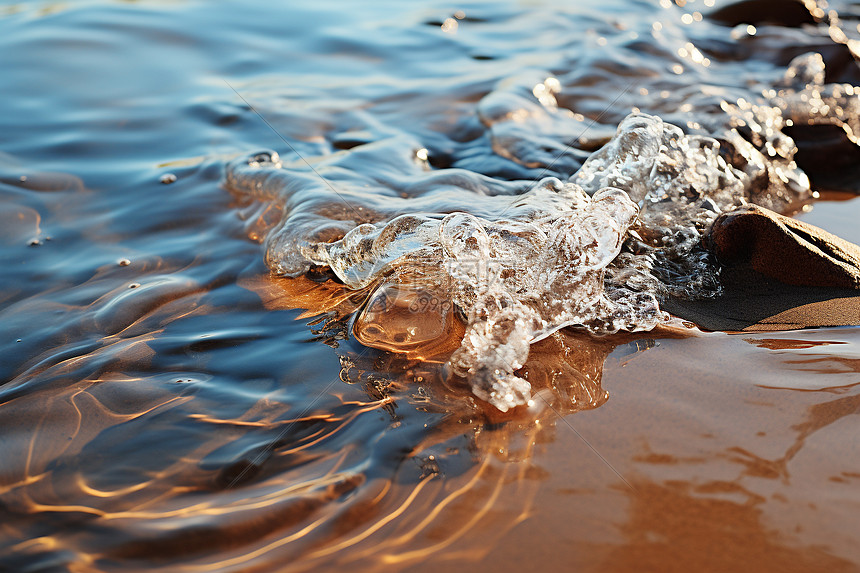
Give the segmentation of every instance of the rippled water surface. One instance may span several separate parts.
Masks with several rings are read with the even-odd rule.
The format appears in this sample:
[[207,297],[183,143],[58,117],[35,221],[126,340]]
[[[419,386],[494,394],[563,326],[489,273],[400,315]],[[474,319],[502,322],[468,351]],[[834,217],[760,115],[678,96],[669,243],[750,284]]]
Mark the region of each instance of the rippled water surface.
[[715,263],[697,246],[700,234],[719,212],[748,201],[778,209],[860,244],[859,175],[860,3],[700,1],[349,3],[152,2],[17,3],[0,5],[0,435],[0,569],[15,571],[304,571],[348,566],[381,571],[572,569],[587,571],[700,570],[854,571],[860,568],[856,531],[860,530],[860,328],[819,329],[785,333],[708,334],[682,327],[655,306],[665,294],[716,295]]

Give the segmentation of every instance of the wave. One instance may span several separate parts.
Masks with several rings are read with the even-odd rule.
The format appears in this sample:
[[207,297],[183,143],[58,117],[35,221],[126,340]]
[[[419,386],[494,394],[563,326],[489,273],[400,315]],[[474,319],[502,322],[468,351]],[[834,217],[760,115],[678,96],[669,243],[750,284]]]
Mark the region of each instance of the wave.
[[[401,312],[426,312],[431,301],[438,326],[453,312],[467,323],[461,345],[448,361],[453,373],[468,379],[475,395],[503,411],[530,402],[530,384],[514,373],[527,362],[529,345],[566,326],[579,326],[596,335],[651,329],[671,319],[659,309],[658,297],[670,293],[697,298],[717,294],[719,266],[700,246],[702,234],[719,214],[750,202],[780,211],[814,196],[807,176],[794,162],[795,142],[781,130],[788,125],[838,124],[855,143],[860,106],[851,85],[824,85],[824,63],[820,54],[805,54],[793,60],[777,90],[764,91],[761,103],[723,103],[718,121],[712,121],[711,136],[690,134],[654,115],[632,114],[622,121],[611,140],[591,155],[569,181],[547,178],[519,193],[516,183],[496,181],[453,169],[419,176],[397,196],[376,186],[368,191],[345,187],[324,171],[299,175],[283,164],[276,152],[264,152],[230,163],[226,177],[228,188],[281,202],[285,216],[267,239],[267,261],[274,272],[291,277],[308,271],[312,265],[329,267],[348,288],[372,291],[355,325],[369,344],[396,350],[418,343],[414,329],[388,316]],[[539,105],[556,105],[547,86],[537,99]],[[329,190],[319,194],[313,175],[324,178]],[[498,103],[494,115],[510,118],[513,112],[500,112]],[[400,156],[389,167],[411,159]]]

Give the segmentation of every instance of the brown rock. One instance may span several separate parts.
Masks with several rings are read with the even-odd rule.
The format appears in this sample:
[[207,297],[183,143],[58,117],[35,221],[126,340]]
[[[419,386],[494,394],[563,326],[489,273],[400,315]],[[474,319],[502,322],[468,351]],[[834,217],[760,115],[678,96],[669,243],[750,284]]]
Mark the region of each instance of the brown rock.
[[860,247],[814,226],[754,205],[749,205],[720,216],[713,224],[704,241],[707,248],[716,255],[721,264],[731,267],[745,267],[788,285],[860,289]]

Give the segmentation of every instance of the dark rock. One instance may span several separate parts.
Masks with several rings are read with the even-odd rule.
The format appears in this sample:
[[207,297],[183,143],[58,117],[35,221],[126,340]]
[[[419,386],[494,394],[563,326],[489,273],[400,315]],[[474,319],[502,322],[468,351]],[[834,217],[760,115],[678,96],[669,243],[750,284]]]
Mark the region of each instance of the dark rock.
[[800,0],[743,0],[711,12],[708,16],[711,20],[730,26],[735,26],[739,24],[752,24],[756,25],[767,24],[779,25],[789,27],[799,27],[805,24],[815,24],[816,20],[804,3]]

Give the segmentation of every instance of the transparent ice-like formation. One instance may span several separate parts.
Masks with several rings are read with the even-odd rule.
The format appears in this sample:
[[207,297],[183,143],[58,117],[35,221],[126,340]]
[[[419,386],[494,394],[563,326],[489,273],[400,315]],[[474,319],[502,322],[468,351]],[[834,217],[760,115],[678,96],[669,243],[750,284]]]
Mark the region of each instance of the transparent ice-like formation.
[[[711,137],[685,134],[679,127],[669,124],[654,116],[635,114],[627,117],[619,126],[616,136],[587,160],[580,171],[571,178],[591,195],[608,186],[624,190],[641,209],[636,230],[638,258],[626,254],[611,269],[610,276],[632,287],[663,293],[702,295],[715,294],[717,268],[701,253],[695,254],[702,234],[719,214],[746,203],[750,198],[752,178],[724,160],[719,141]],[[808,184],[794,188],[794,198],[804,197],[809,191]],[[662,277],[654,268],[663,270]]]
[[[815,53],[794,59],[781,85],[752,102],[741,99],[702,111],[700,127],[710,135],[686,132],[654,115],[632,114],[621,122],[613,139],[591,155],[567,183],[550,177],[538,183],[498,181],[460,168],[427,172],[415,166],[418,143],[398,140],[369,144],[319,163],[311,172],[285,164],[271,151],[229,164],[226,179],[230,189],[281,202],[285,216],[267,237],[267,261],[273,272],[292,277],[317,264],[329,267],[349,288],[368,291],[368,303],[356,319],[355,331],[361,340],[380,348],[408,352],[455,331],[451,325],[456,315],[465,323],[465,335],[448,362],[452,372],[467,379],[475,395],[504,411],[530,401],[530,384],[515,373],[525,364],[531,344],[566,326],[576,325],[593,334],[651,329],[668,318],[656,301],[667,294],[701,297],[716,293],[718,268],[700,246],[701,236],[718,214],[749,202],[779,210],[811,196],[809,181],[793,160],[796,145],[781,129],[793,123],[840,125],[854,144],[860,131],[857,92],[849,85],[824,85],[823,62]],[[514,94],[485,99],[478,111],[482,122],[494,128],[493,144],[516,160],[515,141],[528,141],[529,118],[556,109],[556,84],[541,83],[533,113],[520,117],[506,113]],[[350,168],[350,161],[383,161],[374,179]]]
[[653,294],[615,291],[610,298],[603,289],[603,269],[618,255],[625,237],[639,210],[623,191],[607,187],[589,198],[579,187],[550,179],[517,200],[532,207],[527,217],[491,221],[459,211],[443,218],[411,215],[399,216],[384,226],[360,225],[348,233],[342,240],[305,250],[305,255],[316,264],[329,266],[351,288],[362,289],[383,277],[379,289],[422,289],[439,300],[450,301],[466,315],[468,327],[461,345],[449,362],[454,372],[469,379],[474,393],[503,411],[529,401],[529,383],[513,373],[526,362],[530,344],[563,327],[578,324],[598,334],[653,328],[663,318]]
[[717,268],[699,248],[700,238],[718,215],[750,202],[781,212],[813,196],[808,177],[795,163],[796,143],[781,130],[796,124],[839,126],[854,145],[860,132],[860,91],[848,84],[824,84],[824,62],[819,54],[813,53],[794,58],[777,89],[765,90],[756,104],[743,98],[733,103],[723,102],[721,125],[713,128],[714,137],[688,133],[656,116],[633,114],[622,121],[614,138],[591,156],[571,179],[591,194],[609,185],[623,190],[641,207],[633,241],[638,257],[624,253],[609,268],[610,283],[622,283],[632,288],[684,296],[708,296],[718,293]]

